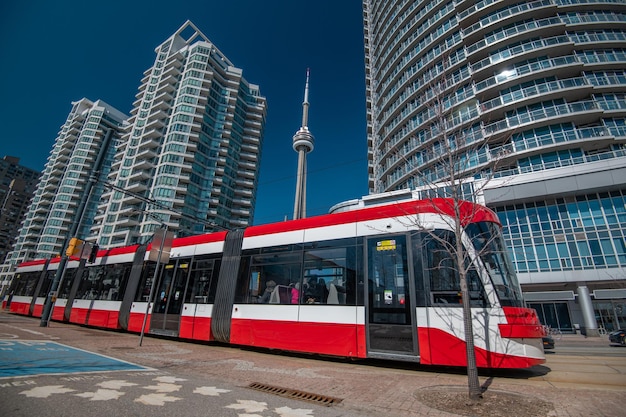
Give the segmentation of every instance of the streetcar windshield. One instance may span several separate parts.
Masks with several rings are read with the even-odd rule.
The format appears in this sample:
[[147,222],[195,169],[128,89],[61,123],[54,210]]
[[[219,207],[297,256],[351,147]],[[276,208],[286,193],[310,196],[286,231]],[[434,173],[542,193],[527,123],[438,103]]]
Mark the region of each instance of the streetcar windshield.
[[520,286],[506,250],[498,225],[490,222],[476,222],[468,225],[465,230],[468,233],[479,256],[483,262],[490,277],[502,306],[513,306],[522,307],[523,305]]

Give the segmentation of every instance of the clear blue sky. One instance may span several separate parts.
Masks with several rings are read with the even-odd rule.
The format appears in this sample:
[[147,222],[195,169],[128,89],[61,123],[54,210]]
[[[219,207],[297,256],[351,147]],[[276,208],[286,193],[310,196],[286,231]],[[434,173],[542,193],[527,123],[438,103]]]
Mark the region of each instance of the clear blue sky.
[[71,108],[71,102],[86,97],[92,100],[100,99],[129,114],[144,71],[154,63],[154,49],[189,19],[239,68],[250,83],[258,84],[268,103],[255,224],[279,221],[292,216],[295,192],[297,155],[292,148],[292,136],[300,127],[306,68],[311,69],[309,127],[315,138],[315,149],[308,156],[307,216],[323,214],[335,203],[367,195],[367,177],[364,60],[361,0],[203,0],[164,1],[160,0],[111,0],[103,2],[56,0],[7,0],[0,3],[0,92],[0,157],[7,155],[19,157],[22,165],[42,171],[58,132]]

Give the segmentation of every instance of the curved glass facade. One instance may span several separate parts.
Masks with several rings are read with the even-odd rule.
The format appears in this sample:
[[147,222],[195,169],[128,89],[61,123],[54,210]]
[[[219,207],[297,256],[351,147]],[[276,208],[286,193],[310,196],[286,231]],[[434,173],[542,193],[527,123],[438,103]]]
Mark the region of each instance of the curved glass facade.
[[[375,193],[418,188],[448,179],[449,174],[436,163],[441,151],[432,102],[435,96],[450,117],[446,121],[470,143],[483,144],[471,150],[456,148],[473,179],[496,179],[491,191],[485,194],[484,202],[498,212],[503,222],[507,241],[524,291],[540,298],[554,289],[556,282],[564,285],[575,300],[577,288],[589,283],[590,295],[600,301],[600,289],[621,288],[626,284],[624,197],[626,193],[626,0],[453,1],[363,0],[365,51],[369,176],[369,193]],[[615,316],[615,325],[626,325],[626,317]]]
[[[429,99],[433,96],[432,81],[445,77],[444,104],[454,111],[454,124],[477,141],[487,141],[497,135],[506,139],[483,148],[480,155],[474,155],[473,168],[484,166],[487,174],[494,155],[508,154],[505,166],[495,176],[506,176],[558,166],[586,163],[589,159],[624,157],[626,128],[626,1],[541,0],[528,2],[486,0],[477,3],[472,1],[366,1],[364,6],[369,155],[370,168],[369,183],[370,192],[376,193],[420,186],[420,178],[432,182],[446,177],[434,167],[431,124],[433,117]],[[416,179],[415,169],[422,171]]]

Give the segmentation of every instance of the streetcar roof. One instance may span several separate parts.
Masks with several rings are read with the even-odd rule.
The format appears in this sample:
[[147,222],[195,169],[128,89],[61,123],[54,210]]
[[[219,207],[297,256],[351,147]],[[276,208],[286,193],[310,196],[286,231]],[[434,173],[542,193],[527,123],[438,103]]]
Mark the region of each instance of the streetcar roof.
[[[403,201],[329,214],[314,216],[295,220],[291,220],[247,227],[244,233],[244,239],[246,238],[311,229],[390,218],[396,218],[419,214],[432,214],[442,216],[454,216],[454,200],[447,198],[435,198],[433,199]],[[471,223],[485,221],[500,224],[497,215],[487,207],[467,201],[460,201],[459,207],[461,223],[464,227]],[[202,244],[224,242],[228,231],[220,231],[205,234],[183,237],[174,239],[172,247],[177,248]],[[135,253],[140,244],[98,250],[98,258]],[[20,268],[42,265],[46,263],[47,259],[38,259],[18,264]],[[60,263],[60,257],[51,258],[50,263]],[[147,251],[152,247],[148,244]]]

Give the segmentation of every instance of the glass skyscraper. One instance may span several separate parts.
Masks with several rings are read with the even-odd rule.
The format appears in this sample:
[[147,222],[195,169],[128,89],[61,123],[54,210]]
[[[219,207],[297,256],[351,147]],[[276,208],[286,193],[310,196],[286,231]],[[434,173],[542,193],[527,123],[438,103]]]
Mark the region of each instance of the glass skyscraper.
[[536,308],[545,324],[573,332],[577,327],[592,334],[603,328],[607,330],[626,326],[626,2],[622,0],[452,1],[363,0],[368,132],[369,186],[371,193],[417,189],[446,179],[446,173],[437,166],[438,137],[433,130],[433,113],[429,105],[434,81],[441,85],[442,102],[451,115],[449,123],[470,142],[484,144],[472,154],[461,155],[472,172],[472,181],[489,180],[480,200],[498,212],[528,305]]
[[155,63],[145,72],[134,103],[128,127],[117,150],[108,182],[109,186],[95,216],[95,223],[91,233],[102,247],[111,247],[147,241],[158,227],[165,224],[180,237],[216,230],[241,228],[251,224],[253,219],[266,110],[266,103],[257,86],[249,83],[243,78],[241,69],[237,68],[188,20],[169,38],[155,49]]
[[[26,260],[50,258],[59,255],[76,219],[76,215],[82,198],[85,194],[90,177],[98,171],[105,176],[112,164],[115,142],[119,139],[125,122],[128,116],[101,100],[93,101],[84,98],[72,104],[72,108],[54,143],[14,247],[5,260],[9,270],[18,263]],[[88,236],[96,206],[104,189],[97,185],[91,188],[91,193],[85,201],[85,209],[76,234],[83,239]],[[95,167],[97,160],[100,165]]]

